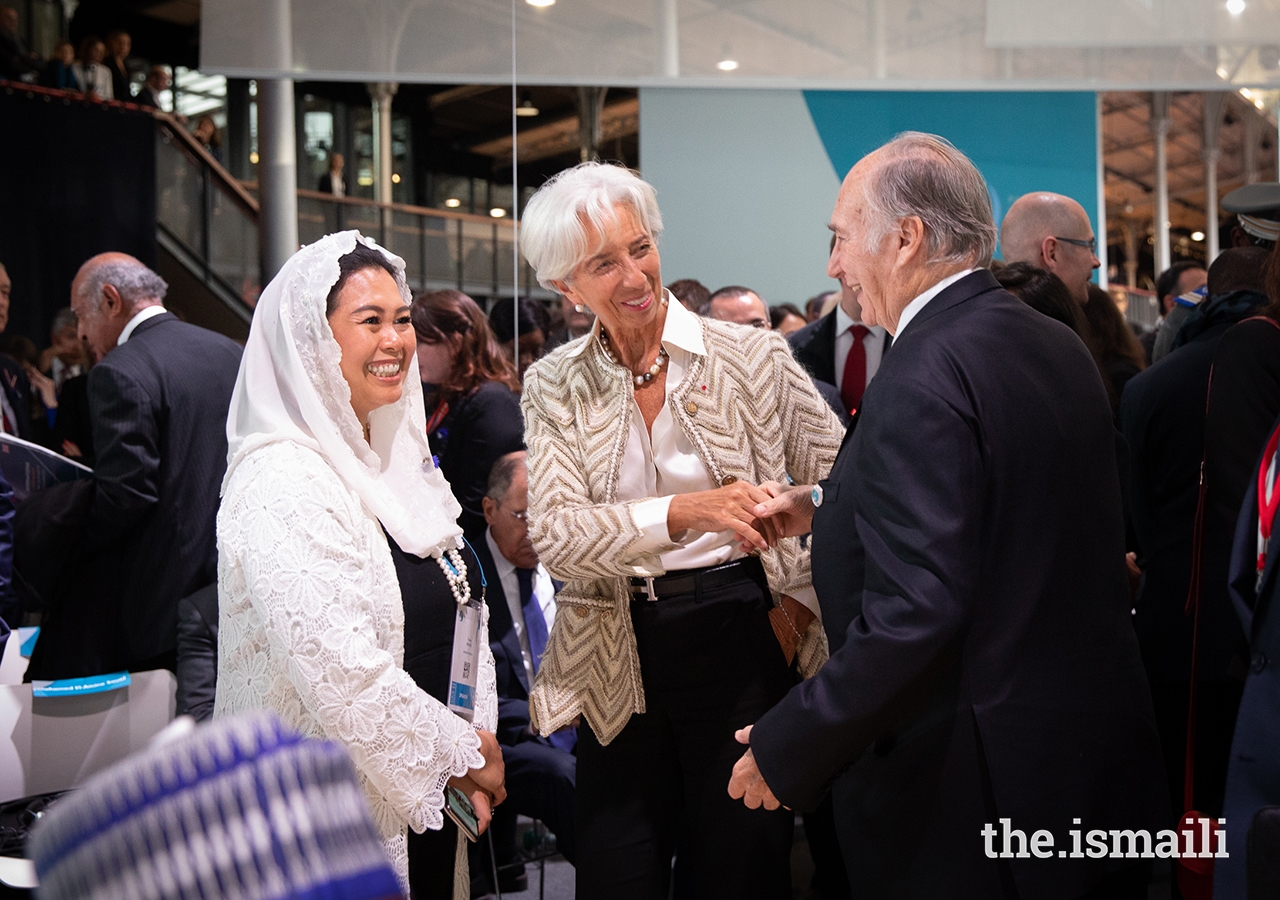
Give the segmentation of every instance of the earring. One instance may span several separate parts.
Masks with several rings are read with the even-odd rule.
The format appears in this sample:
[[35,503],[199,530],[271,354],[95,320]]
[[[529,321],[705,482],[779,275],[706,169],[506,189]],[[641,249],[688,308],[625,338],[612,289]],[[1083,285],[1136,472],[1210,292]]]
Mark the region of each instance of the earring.
[[582,304],[575,304],[574,308],[577,313],[581,314],[586,312],[586,307]]

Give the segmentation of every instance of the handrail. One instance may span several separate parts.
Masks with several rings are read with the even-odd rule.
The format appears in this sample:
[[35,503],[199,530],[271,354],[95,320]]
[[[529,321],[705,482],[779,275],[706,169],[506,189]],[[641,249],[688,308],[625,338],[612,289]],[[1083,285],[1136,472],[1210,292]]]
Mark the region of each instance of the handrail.
[[[515,228],[517,223],[506,217],[499,218],[483,215],[393,202],[385,203],[366,198],[344,196],[340,197],[327,193],[305,189],[298,189],[297,193],[301,197],[346,204],[380,208],[412,215],[422,215],[488,225],[496,225],[500,228]],[[256,186],[256,182],[245,182],[246,185]]]
[[241,182],[229,173],[207,149],[170,114],[161,110],[146,108],[155,118],[160,128],[180,141],[187,151],[196,155],[205,165],[213,176],[256,221],[261,210],[258,201],[242,186]]

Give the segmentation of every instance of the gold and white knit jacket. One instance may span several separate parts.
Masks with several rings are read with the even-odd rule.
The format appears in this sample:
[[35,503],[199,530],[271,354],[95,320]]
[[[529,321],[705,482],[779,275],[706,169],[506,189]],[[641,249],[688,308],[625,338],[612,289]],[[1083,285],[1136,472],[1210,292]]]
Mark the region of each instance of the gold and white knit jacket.
[[[592,332],[540,360],[526,372],[522,401],[528,451],[530,536],[541,560],[553,576],[567,582],[557,597],[558,611],[529,701],[531,720],[544,736],[584,714],[602,745],[614,739],[632,715],[646,710],[631,615],[629,577],[663,574],[658,556],[640,556],[632,549],[643,535],[631,512],[635,502],[617,502],[619,471],[628,434],[635,388],[627,371],[609,360]],[[785,481],[788,473],[797,484],[813,484],[827,475],[839,449],[844,430],[779,334],[700,318],[707,355],[694,354],[681,383],[667,395],[672,416],[690,440],[715,483]],[[811,585],[809,555],[796,538],[787,538],[760,555],[775,602]],[[800,672],[809,678],[826,661],[827,643],[820,621],[813,621],[798,649]]]

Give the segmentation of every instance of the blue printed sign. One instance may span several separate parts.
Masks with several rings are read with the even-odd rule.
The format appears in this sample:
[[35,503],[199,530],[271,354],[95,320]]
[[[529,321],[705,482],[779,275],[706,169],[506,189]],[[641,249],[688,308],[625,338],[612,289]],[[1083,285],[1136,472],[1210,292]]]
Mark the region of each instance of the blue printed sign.
[[83,695],[108,692],[126,687],[131,684],[130,674],[127,671],[89,677],[48,681],[33,681],[33,697],[49,697]]

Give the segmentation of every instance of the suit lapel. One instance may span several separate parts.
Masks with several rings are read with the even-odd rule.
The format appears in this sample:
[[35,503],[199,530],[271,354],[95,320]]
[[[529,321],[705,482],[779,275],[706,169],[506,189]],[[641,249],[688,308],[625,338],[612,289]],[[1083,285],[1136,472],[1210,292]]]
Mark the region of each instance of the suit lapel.
[[486,599],[490,612],[490,641],[495,633],[502,635],[498,641],[504,649],[517,678],[527,695],[530,689],[527,674],[523,662],[523,651],[517,635],[500,577],[485,535],[481,534],[478,540],[471,544],[481,564],[486,580]]
[[[951,308],[989,291],[1002,289],[1000,284],[988,269],[977,269],[950,285],[929,301],[909,323],[906,331],[914,331],[925,322]],[[901,340],[904,331],[894,340]]]

